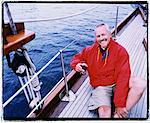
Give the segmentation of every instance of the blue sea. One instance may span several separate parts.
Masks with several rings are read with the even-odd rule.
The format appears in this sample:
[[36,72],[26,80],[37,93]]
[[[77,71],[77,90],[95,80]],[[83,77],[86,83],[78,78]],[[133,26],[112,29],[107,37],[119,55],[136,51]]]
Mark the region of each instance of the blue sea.
[[[28,53],[34,63],[38,71],[61,49],[73,41],[76,41],[63,52],[65,64],[66,73],[69,73],[71,70],[69,63],[73,55],[82,50],[86,46],[91,45],[94,41],[94,30],[95,26],[101,23],[105,23],[109,24],[112,29],[115,25],[115,22],[117,6],[119,6],[119,10],[118,23],[128,15],[133,9],[130,4],[118,4],[84,3],[8,3],[14,21],[19,20],[25,20],[32,19],[32,20],[36,19],[57,18],[68,16],[84,11],[91,8],[95,6],[95,8],[83,14],[76,16],[64,19],[52,21],[30,22],[25,22],[25,28],[28,30],[34,31],[36,35],[35,39],[23,46],[28,49]],[[40,81],[44,84],[41,85],[41,92],[43,98],[54,86],[62,77],[62,71],[60,59],[60,56],[54,60],[39,76]],[[23,92],[21,92],[16,98],[4,108],[3,116],[6,118],[24,118],[28,115],[31,110],[29,108]],[[13,72],[7,65],[6,57],[4,55],[3,60],[3,103],[13,95],[21,86],[16,75]],[[4,16],[5,23],[8,19],[6,12],[4,7]],[[12,60],[14,52],[13,51],[10,55]]]

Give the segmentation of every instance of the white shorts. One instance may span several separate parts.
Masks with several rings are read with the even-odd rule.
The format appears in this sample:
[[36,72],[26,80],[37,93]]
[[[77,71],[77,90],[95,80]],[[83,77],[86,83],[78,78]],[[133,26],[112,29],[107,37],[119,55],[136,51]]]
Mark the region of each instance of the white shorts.
[[94,89],[91,94],[91,97],[90,97],[88,109],[90,110],[94,110],[103,105],[111,106],[111,98],[113,94],[113,91],[115,87],[115,84],[108,86],[99,86]]

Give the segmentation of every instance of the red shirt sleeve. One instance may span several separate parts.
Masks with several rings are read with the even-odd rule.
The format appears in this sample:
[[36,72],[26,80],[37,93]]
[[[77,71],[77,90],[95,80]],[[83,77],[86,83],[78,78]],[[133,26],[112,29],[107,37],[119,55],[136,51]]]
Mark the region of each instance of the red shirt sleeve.
[[75,68],[75,66],[79,63],[86,62],[86,58],[85,60],[86,56],[86,48],[85,48],[81,51],[83,52],[77,53],[79,54],[74,55],[70,63],[70,65],[74,70]]
[[129,60],[129,56],[127,52],[124,48],[121,48],[119,51],[118,55],[117,58],[118,56],[116,63],[115,75],[116,79],[116,86],[114,94],[114,103],[116,107],[125,107],[126,105],[126,101],[129,89],[129,81],[131,72],[130,67]]

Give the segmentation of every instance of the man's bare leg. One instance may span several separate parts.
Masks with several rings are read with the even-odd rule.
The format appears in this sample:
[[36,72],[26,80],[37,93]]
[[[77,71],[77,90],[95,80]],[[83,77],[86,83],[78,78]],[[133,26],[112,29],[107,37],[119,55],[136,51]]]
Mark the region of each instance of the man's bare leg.
[[126,104],[126,108],[128,111],[138,102],[147,86],[147,81],[139,77],[131,77],[130,81],[129,82],[129,87],[130,89],[128,95]]
[[[147,84],[146,80],[144,80],[139,77],[131,77],[130,81],[129,82],[129,88],[130,88],[127,99],[126,106],[126,110],[128,111],[138,102],[147,86]],[[115,113],[114,118],[118,118],[118,115],[116,114]]]
[[105,106],[100,106],[98,109],[99,117],[102,118],[111,118],[111,108],[112,107],[108,106],[103,105]]

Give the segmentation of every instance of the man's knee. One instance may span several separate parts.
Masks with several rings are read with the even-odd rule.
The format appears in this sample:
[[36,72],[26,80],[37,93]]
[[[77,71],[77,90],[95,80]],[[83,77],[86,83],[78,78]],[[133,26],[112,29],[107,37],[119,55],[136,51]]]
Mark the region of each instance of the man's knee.
[[133,89],[140,93],[144,93],[142,92],[146,89],[147,85],[147,81],[139,77],[132,77],[130,80],[130,81],[129,85],[130,89]]
[[111,107],[109,106],[100,106],[98,109],[100,119],[101,118],[110,118],[111,116]]

